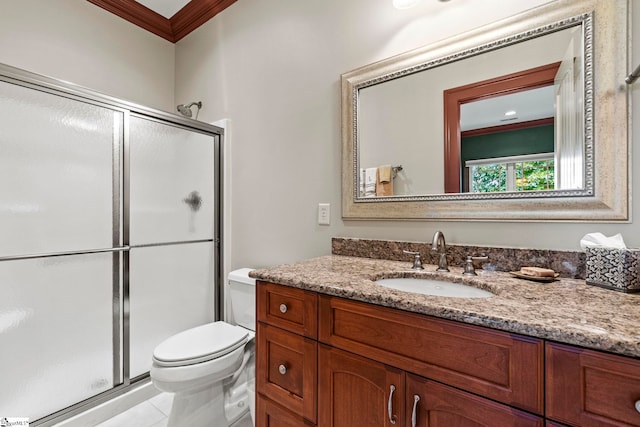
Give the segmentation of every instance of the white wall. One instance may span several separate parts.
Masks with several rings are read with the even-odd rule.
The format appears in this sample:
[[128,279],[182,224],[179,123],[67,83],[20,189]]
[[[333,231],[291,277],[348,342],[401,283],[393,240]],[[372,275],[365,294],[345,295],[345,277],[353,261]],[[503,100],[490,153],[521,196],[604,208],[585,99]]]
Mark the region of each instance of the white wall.
[[[272,265],[329,253],[331,236],[428,241],[436,229],[444,230],[448,242],[505,246],[577,250],[580,236],[596,229],[608,234],[622,232],[629,246],[640,246],[640,228],[635,224],[502,223],[399,221],[341,221],[340,216],[340,74],[358,67],[479,26],[546,2],[541,0],[457,0],[446,3],[424,0],[419,7],[401,12],[392,8],[390,0],[240,0],[175,46],[83,0],[24,0],[0,2],[0,62],[71,82],[155,108],[173,111],[176,103],[199,99],[205,103],[199,119],[207,122],[230,117],[233,136],[230,201],[232,228],[231,267]],[[332,226],[316,225],[317,202],[332,203]],[[633,68],[640,59],[640,37],[634,34]],[[637,184],[633,199],[637,213],[640,188]],[[633,99],[639,100],[640,83],[632,88]],[[640,8],[634,8],[634,22],[640,25]],[[634,151],[632,163],[640,164],[638,150]],[[640,123],[636,108],[633,121]]]
[[[330,253],[330,241],[333,236],[428,241],[437,229],[442,229],[450,243],[576,250],[584,233],[599,230],[610,235],[621,231],[630,246],[640,246],[640,228],[634,224],[539,223],[388,221],[343,221],[340,217],[340,74],[366,64],[415,48],[541,4],[546,0],[458,0],[446,3],[425,0],[418,8],[402,11],[393,9],[389,0],[270,0],[240,0],[176,45],[176,100],[180,102],[195,99],[205,102],[200,117],[205,122],[227,117],[233,120],[233,136],[231,182],[232,239],[231,267],[273,265]],[[317,202],[330,202],[332,207],[331,227],[316,225]]]
[[20,1],[0,1],[0,63],[74,83],[119,98],[158,109],[171,111],[175,110],[174,95],[174,79],[175,45],[111,14],[84,0],[18,0]]

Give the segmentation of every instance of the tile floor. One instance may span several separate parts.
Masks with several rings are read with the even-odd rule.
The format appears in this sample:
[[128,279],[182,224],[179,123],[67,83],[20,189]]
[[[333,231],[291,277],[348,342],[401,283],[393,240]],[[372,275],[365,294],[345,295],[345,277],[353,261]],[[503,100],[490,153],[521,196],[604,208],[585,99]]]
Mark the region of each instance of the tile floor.
[[108,420],[97,425],[96,427],[127,427],[131,426],[142,427],[166,427],[169,413],[171,408],[172,400],[172,394],[166,393],[161,393],[135,406],[124,412],[119,414]]
[[[172,403],[172,394],[166,393],[161,393],[104,422],[100,423],[95,427],[166,427]],[[249,413],[235,424],[231,427],[253,427]]]

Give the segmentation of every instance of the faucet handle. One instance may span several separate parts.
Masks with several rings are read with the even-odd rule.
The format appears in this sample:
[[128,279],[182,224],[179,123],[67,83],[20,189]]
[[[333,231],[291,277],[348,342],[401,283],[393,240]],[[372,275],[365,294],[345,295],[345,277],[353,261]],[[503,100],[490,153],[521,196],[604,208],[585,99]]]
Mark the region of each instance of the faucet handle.
[[412,269],[417,270],[423,270],[424,268],[422,264],[422,260],[421,257],[420,252],[409,251],[403,250],[403,253],[414,255],[414,259]]
[[467,256],[463,274],[465,276],[477,276],[473,262],[473,257],[471,256]]
[[[487,262],[489,257],[484,254],[480,256],[467,256],[465,265],[463,275],[468,276],[478,276],[474,268],[481,267],[482,262]],[[475,264],[479,262],[480,264]]]
[[476,268],[481,267],[482,264],[487,262],[489,261],[489,257],[485,254],[484,253],[479,256],[472,256],[468,257],[471,258],[473,265]]

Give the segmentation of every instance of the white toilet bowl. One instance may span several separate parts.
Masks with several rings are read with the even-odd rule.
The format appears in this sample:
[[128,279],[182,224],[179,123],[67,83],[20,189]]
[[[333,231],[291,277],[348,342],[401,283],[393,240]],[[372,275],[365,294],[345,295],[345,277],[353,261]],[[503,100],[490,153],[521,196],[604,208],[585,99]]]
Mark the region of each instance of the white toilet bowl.
[[254,403],[249,388],[254,377],[254,336],[255,322],[254,311],[255,301],[254,294],[255,280],[248,278],[249,269],[241,269],[230,274],[231,298],[235,292],[238,297],[234,304],[238,312],[246,314],[239,326],[220,321],[199,326],[179,333],[167,339],[155,348],[150,375],[153,383],[159,390],[174,393],[173,403],[167,427],[228,427],[247,413]]

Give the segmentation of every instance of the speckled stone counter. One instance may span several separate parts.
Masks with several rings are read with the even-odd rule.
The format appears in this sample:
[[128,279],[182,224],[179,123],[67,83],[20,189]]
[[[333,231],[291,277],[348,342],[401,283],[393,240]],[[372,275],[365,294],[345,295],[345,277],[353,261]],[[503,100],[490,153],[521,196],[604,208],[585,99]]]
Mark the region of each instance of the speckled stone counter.
[[[584,251],[567,251],[532,249],[508,248],[447,244],[447,258],[450,265],[463,267],[468,255],[486,255],[488,259],[482,269],[493,271],[518,271],[522,265],[551,268],[563,277],[585,279],[586,260]],[[424,263],[437,264],[438,260],[438,254],[431,250],[431,243],[394,241],[333,237],[332,242],[332,254],[337,255],[362,257],[387,260],[406,261],[411,260],[411,256],[402,251],[420,252]]]
[[[640,294],[626,294],[587,285],[581,279],[561,278],[551,283],[540,283],[516,278],[505,272],[480,270],[478,276],[470,278],[462,276],[462,268],[451,267],[451,273],[436,273],[434,265],[426,265],[423,272],[412,271],[410,262],[404,262],[335,255],[330,255],[300,262],[251,271],[250,276],[265,281],[404,310],[546,339],[640,358]],[[478,287],[493,292],[495,296],[488,298],[458,298],[423,295],[388,289],[373,282],[378,279],[388,277],[422,277],[437,278]]]

